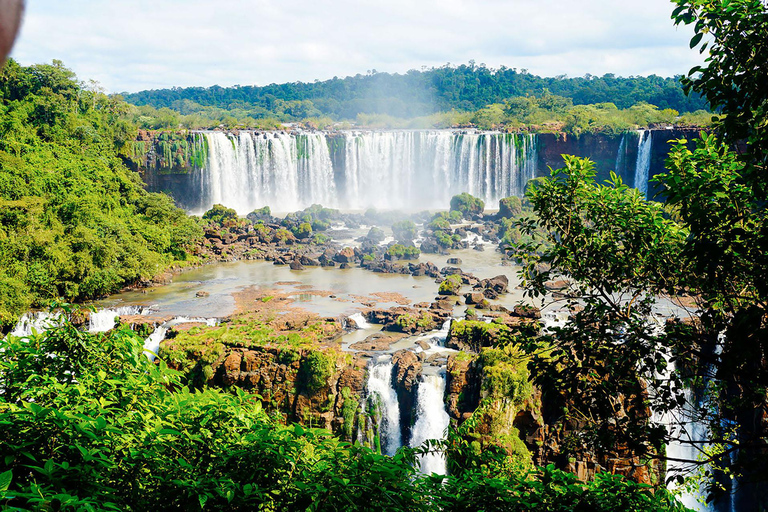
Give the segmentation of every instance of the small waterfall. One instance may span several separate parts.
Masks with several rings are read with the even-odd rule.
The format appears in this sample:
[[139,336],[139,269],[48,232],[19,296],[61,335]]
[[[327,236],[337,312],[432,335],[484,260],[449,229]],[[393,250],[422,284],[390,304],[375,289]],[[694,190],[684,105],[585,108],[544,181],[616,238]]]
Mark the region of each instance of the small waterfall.
[[16,337],[27,337],[33,334],[33,331],[41,333],[48,329],[59,325],[62,319],[61,313],[42,312],[27,313],[21,316],[15,327],[9,334]]
[[139,315],[147,315],[151,312],[150,308],[139,306],[123,306],[116,308],[107,308],[90,313],[88,331],[92,333],[99,332],[105,332],[114,328],[120,316]]
[[627,161],[627,145],[626,140],[629,135],[625,131],[621,137],[616,159],[615,165],[615,169],[616,174],[623,177],[626,171]]
[[651,130],[639,130],[638,151],[635,172],[634,186],[638,189],[643,196],[647,197],[647,191],[649,176],[651,160],[652,138],[652,134]]
[[[413,427],[410,443],[411,447],[417,447],[423,444],[427,439],[443,439],[451,419],[445,409],[444,399],[446,384],[446,373],[442,370],[439,375],[423,375],[417,391],[417,402],[416,421]],[[446,474],[446,462],[443,454],[429,454],[422,457],[420,461],[420,469],[422,473],[429,474],[435,473],[440,474]]]
[[388,356],[377,361],[373,361],[369,369],[369,375],[367,386],[370,408],[374,410],[374,415],[378,420],[378,433],[381,445],[381,452],[388,455],[394,455],[402,445],[399,404],[396,390],[393,385],[392,380],[393,364]]
[[154,361],[159,352],[160,344],[164,340],[168,330],[173,326],[185,323],[203,323],[209,326],[214,326],[218,324],[218,319],[214,318],[192,318],[180,316],[163,323],[156,328],[145,340],[143,347],[147,356],[150,361]]
[[356,325],[357,329],[368,329],[372,326],[365,319],[362,314],[358,312],[350,316],[349,318],[354,321],[355,325]]
[[[198,204],[203,211],[218,203],[233,208],[242,215],[268,204],[276,212],[293,211],[314,204],[356,210],[374,207],[384,209],[445,208],[454,194],[468,192],[483,199],[490,205],[509,195],[522,196],[526,183],[536,175],[537,157],[537,136],[528,134],[506,134],[494,132],[460,132],[451,130],[403,131],[348,131],[337,135],[320,132],[264,133],[241,131],[236,134],[217,131],[194,132],[195,139],[203,139],[208,149],[208,163],[194,175],[200,197],[190,198],[190,204]],[[330,147],[334,148],[335,161],[330,158]]]

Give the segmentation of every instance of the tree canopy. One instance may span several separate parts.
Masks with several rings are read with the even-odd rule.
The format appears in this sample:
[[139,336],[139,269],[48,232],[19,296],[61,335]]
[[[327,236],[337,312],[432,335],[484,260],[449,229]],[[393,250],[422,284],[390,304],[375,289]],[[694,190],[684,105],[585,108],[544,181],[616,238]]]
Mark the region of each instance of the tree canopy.
[[[662,185],[665,205],[648,202],[614,176],[607,184],[596,184],[591,161],[565,156],[565,167],[529,189],[528,197],[539,217],[522,222],[521,231],[539,239],[519,245],[518,256],[527,263],[524,274],[529,295],[540,296],[549,279],[565,279],[569,284],[565,306],[574,311],[566,325],[551,335],[555,350],[536,360],[549,385],[583,396],[582,406],[567,413],[582,423],[584,438],[607,447],[619,440],[648,455],[665,458],[663,448],[675,442],[686,444],[698,455],[684,460],[667,459],[679,467],[699,467],[714,499],[734,491],[736,501],[751,510],[767,506],[768,465],[765,448],[768,437],[768,296],[768,226],[766,222],[766,109],[768,88],[764,88],[768,15],[764,3],[751,0],[676,0],[675,23],[694,26],[691,46],[710,49],[705,65],[694,68],[684,82],[688,89],[703,94],[720,114],[715,133],[702,134],[694,149],[678,140],[666,160],[667,172],[654,178]],[[654,413],[644,425],[615,419],[615,404],[620,396],[637,398],[639,407],[649,407]],[[661,299],[679,303],[675,311],[682,321],[658,323]],[[692,424],[706,425],[706,440],[690,434]],[[683,422],[664,427],[671,416],[682,417]]]
[[146,192],[139,176],[126,167],[137,131],[127,115],[128,104],[80,84],[74,74],[60,63],[23,67],[10,60],[0,74],[0,327],[7,326],[32,306],[46,306],[53,299],[81,300],[104,295],[143,278],[151,278],[175,261],[188,258],[186,250],[202,233],[196,222],[175,206],[168,196]]

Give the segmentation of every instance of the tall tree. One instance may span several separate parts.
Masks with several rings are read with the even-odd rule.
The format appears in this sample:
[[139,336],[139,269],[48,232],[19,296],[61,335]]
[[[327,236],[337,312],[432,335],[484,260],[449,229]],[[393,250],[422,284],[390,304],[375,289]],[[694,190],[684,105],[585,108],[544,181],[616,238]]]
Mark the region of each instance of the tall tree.
[[[766,220],[766,160],[768,156],[768,65],[768,11],[760,0],[675,0],[674,22],[694,27],[690,47],[710,52],[704,65],[693,68],[684,82],[688,90],[703,94],[720,115],[715,133],[703,134],[693,150],[680,140],[667,159],[667,174],[656,177],[664,189],[665,205],[649,203],[615,177],[608,185],[596,184],[590,162],[568,157],[564,168],[532,189],[529,197],[539,217],[522,224],[526,234],[545,233],[538,240],[518,247],[518,256],[526,261],[525,276],[530,295],[543,294],[547,279],[566,279],[570,284],[569,305],[575,311],[568,323],[551,337],[554,348],[536,359],[539,376],[583,399],[567,413],[581,425],[583,438],[602,446],[624,441],[641,453],[664,458],[664,446],[674,442],[686,444],[698,455],[677,461],[671,449],[666,458],[670,464],[700,467],[714,497],[734,489],[737,503],[747,511],[768,506],[768,224]],[[616,412],[619,400],[637,396],[655,412],[643,425],[629,422]],[[654,320],[664,297],[690,307],[690,318],[660,326]],[[706,425],[706,441],[690,432],[692,425]],[[684,421],[675,428],[665,428],[671,416],[682,415]]]

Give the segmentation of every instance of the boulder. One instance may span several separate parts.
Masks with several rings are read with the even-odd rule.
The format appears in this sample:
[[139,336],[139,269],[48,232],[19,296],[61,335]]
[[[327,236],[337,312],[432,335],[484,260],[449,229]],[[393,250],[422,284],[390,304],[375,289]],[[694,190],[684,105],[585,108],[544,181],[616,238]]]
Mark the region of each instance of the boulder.
[[355,249],[348,247],[346,247],[334,256],[334,261],[341,263],[345,263],[347,264],[355,262]]
[[469,305],[476,304],[480,304],[485,298],[483,294],[478,292],[472,292],[464,294],[465,304]]

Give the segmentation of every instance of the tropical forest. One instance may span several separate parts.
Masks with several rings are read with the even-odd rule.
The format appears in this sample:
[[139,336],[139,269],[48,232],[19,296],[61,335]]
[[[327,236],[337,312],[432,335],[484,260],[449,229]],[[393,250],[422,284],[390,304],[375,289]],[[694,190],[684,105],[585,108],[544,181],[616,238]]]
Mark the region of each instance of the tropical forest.
[[[196,2],[174,8],[179,19],[160,18],[170,37],[150,51],[131,41],[150,73],[116,73],[107,88],[83,72],[114,69],[106,56],[131,23],[117,19],[109,37],[90,32],[114,5],[72,9],[72,19],[48,1],[0,0],[0,509],[17,511],[163,511],[168,510],[357,511],[756,512],[768,510],[768,6],[763,0],[662,0],[658,27],[684,37],[679,54],[691,54],[695,65],[667,75],[621,71],[630,59],[605,58],[618,72],[572,77],[522,67],[537,40],[501,65],[440,64],[426,38],[407,58],[425,65],[342,75],[342,58],[334,54],[327,76],[262,85],[213,85],[210,75],[227,84],[226,68],[190,73],[183,67],[206,60],[201,53],[169,70],[178,86],[165,86],[156,55],[185,45],[169,35],[199,12]],[[320,63],[324,53],[301,38],[342,36],[308,30],[341,8],[307,9],[304,22],[279,42]],[[96,41],[92,51],[81,51],[50,33],[59,54],[27,60],[45,45],[50,19],[78,41]],[[243,34],[236,69],[249,84],[246,61],[272,55],[298,69],[303,63],[252,45]],[[123,11],[153,27],[164,7],[143,4]],[[395,46],[368,53],[369,68],[399,56]],[[287,6],[249,5],[288,22]],[[363,39],[344,42],[352,56],[367,51]],[[423,8],[390,19],[393,39],[398,26]],[[376,30],[357,17],[343,30]],[[433,26],[418,20],[429,37],[437,38],[438,13]],[[263,60],[264,76],[282,76]],[[213,27],[194,36],[213,39]],[[486,60],[478,38],[475,58]]]

